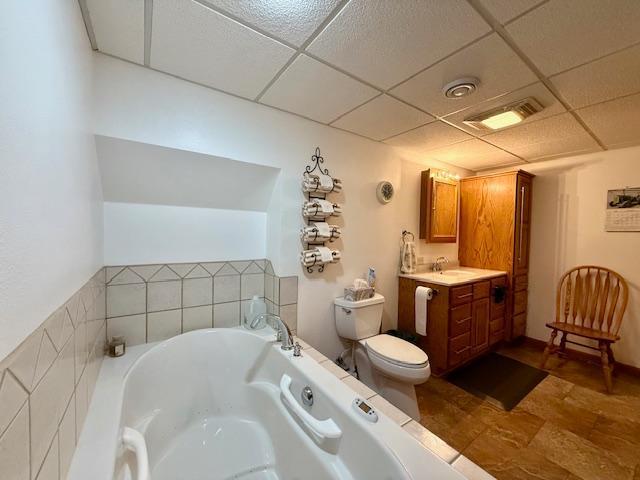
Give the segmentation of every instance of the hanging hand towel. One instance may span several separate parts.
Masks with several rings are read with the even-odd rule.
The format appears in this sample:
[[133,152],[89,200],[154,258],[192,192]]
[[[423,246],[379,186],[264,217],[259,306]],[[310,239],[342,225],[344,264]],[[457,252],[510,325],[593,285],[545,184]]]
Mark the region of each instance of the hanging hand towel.
[[322,199],[317,199],[315,202],[320,205],[320,208],[323,213],[333,213],[334,211],[334,205],[332,202]]
[[427,336],[428,307],[427,302],[433,298],[433,290],[430,288],[420,286],[416,288],[415,295],[415,323],[416,333],[423,336]]
[[416,266],[416,259],[415,242],[408,241],[403,244],[401,255],[401,273],[414,273]]
[[318,235],[323,238],[330,238],[331,236],[331,229],[327,222],[314,222],[313,224],[318,230]]
[[319,180],[320,186],[323,191],[330,191],[333,189],[334,185],[333,178],[328,175],[323,174],[319,175]]

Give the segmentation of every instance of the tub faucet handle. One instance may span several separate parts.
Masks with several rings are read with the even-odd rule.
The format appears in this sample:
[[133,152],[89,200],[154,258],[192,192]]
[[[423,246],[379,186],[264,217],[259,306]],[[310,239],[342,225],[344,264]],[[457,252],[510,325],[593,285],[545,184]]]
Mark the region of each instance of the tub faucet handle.
[[296,357],[300,357],[302,356],[301,349],[302,351],[302,347],[299,342],[296,341],[294,345],[293,352],[293,356]]

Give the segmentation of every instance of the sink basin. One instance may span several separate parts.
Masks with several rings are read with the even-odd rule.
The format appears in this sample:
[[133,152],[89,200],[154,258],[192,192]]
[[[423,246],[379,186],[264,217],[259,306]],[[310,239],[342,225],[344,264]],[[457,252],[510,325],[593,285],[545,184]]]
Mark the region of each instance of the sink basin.
[[470,272],[470,271],[451,269],[453,270],[446,270],[439,272],[439,275],[455,277],[460,277],[471,276],[478,275],[474,272]]

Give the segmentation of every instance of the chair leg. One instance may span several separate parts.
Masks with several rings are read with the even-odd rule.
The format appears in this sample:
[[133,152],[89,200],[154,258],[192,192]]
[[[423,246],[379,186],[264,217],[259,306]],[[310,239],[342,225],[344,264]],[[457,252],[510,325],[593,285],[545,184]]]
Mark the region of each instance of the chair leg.
[[557,330],[553,329],[551,333],[550,338],[545,348],[541,362],[539,368],[544,369],[547,361],[550,355],[555,349],[554,342],[557,335]]
[[562,332],[559,347],[559,351],[562,355],[563,357],[566,356],[565,349],[566,351],[566,344],[567,338],[566,340],[567,334],[566,332]]
[[611,344],[607,343],[607,350],[609,358],[611,372],[615,375],[617,371],[613,352],[611,348]]
[[599,348],[601,352],[601,358],[602,366],[607,393],[612,393],[612,385],[611,368],[609,364],[609,348],[606,342],[601,341],[599,344]]

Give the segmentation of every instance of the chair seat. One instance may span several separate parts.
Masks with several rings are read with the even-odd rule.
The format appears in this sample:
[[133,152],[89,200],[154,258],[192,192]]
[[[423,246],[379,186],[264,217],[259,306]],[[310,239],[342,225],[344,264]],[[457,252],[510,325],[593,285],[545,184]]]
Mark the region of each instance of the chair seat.
[[555,323],[546,323],[547,327],[571,334],[592,339],[610,342],[614,342],[620,339],[619,335],[614,335],[607,332],[571,324],[554,322]]

